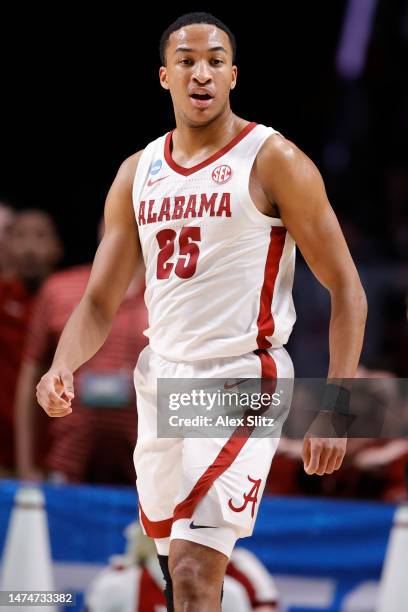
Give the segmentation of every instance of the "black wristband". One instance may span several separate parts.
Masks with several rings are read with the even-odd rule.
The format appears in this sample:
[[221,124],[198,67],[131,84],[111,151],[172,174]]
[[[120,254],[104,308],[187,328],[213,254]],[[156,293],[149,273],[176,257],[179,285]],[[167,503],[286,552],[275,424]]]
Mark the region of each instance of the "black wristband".
[[323,397],[321,410],[330,411],[346,416],[350,414],[350,391],[344,387],[331,383],[326,385]]

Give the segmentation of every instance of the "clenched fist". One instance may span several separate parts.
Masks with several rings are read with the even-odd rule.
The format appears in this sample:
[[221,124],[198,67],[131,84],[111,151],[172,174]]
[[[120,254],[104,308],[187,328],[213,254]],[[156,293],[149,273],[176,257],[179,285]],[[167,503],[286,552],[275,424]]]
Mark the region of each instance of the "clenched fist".
[[36,394],[37,400],[40,405],[50,417],[61,417],[66,416],[72,412],[71,402],[74,397],[73,378],[73,373],[66,369],[55,369],[51,368],[41,379],[36,388]]
[[347,438],[343,437],[347,431],[347,424],[350,418],[328,411],[321,411],[317,415],[305,436],[303,443],[302,454],[305,472],[309,475],[316,474],[321,476],[325,474],[331,474],[340,468],[346,452]]
[[302,454],[305,472],[309,475],[316,474],[318,475],[331,474],[340,468],[346,451],[347,440],[338,438],[305,438],[303,445]]

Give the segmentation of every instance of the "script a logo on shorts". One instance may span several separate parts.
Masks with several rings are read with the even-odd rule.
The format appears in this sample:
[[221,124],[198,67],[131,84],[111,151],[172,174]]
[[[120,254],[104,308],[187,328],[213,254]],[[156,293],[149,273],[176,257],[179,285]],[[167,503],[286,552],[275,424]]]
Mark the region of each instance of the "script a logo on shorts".
[[258,500],[258,494],[261,482],[261,479],[254,480],[248,475],[247,477],[249,481],[253,483],[253,485],[248,493],[243,494],[244,501],[242,505],[238,507],[234,506],[231,497],[228,503],[229,508],[235,512],[240,512],[244,511],[250,501],[252,503],[251,514],[252,519],[255,512],[255,507]]
[[218,184],[223,184],[227,182],[231,179],[232,175],[232,170],[230,166],[226,165],[220,165],[215,168],[212,173],[212,180]]
[[158,174],[162,167],[162,160],[161,159],[154,161],[151,165],[149,170],[149,174],[154,175]]

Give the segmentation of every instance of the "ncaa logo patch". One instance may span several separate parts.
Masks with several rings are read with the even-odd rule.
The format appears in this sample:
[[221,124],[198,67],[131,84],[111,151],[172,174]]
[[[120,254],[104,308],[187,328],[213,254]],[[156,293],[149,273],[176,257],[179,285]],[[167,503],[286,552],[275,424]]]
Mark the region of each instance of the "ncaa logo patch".
[[155,175],[161,170],[162,166],[162,160],[159,159],[159,160],[154,161],[151,165],[150,170],[150,174]]
[[230,166],[226,165],[220,165],[215,168],[212,173],[212,180],[218,184],[223,184],[230,180],[232,176],[232,170]]

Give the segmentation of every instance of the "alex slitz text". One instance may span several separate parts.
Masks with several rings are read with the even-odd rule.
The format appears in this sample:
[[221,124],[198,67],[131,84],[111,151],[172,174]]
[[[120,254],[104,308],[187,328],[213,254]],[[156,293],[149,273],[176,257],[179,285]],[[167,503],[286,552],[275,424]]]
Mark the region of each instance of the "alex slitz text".
[[198,415],[194,417],[182,417],[178,415],[171,415],[169,418],[169,425],[173,427],[229,427],[271,427],[275,424],[275,419],[261,415],[250,415],[242,417],[231,417],[227,415],[221,415],[215,418],[202,415]]

